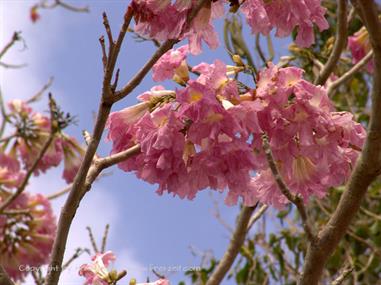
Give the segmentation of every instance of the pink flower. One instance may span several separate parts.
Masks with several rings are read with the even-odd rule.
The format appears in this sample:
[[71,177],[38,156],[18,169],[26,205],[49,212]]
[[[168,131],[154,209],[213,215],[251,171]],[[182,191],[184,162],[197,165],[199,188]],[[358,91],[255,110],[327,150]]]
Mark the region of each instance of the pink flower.
[[294,28],[298,27],[298,33],[296,39],[297,44],[302,47],[307,47],[314,43],[313,25],[316,24],[321,31],[328,28],[328,23],[324,17],[326,9],[321,6],[320,0],[289,0],[285,1],[281,0],[268,1],[258,0],[248,0],[243,3],[241,8],[244,15],[245,15],[253,33],[261,33],[267,36],[272,29],[272,28],[276,28],[276,36],[283,37],[290,35]]
[[257,173],[257,174],[251,181],[251,188],[255,189],[255,194],[259,201],[265,204],[271,205],[278,209],[284,208],[284,205],[288,204],[289,202],[279,189],[270,170],[265,170]]
[[131,3],[134,10],[136,24],[135,31],[143,36],[161,41],[169,39],[181,39],[188,38],[190,51],[193,55],[201,52],[201,42],[205,41],[211,49],[218,47],[218,38],[216,33],[212,24],[212,20],[217,17],[221,17],[223,13],[223,2],[220,0],[204,6],[189,25],[187,22],[187,17],[195,5],[195,1],[178,1],[174,4],[169,1],[161,1],[135,0]]
[[[365,130],[361,125],[354,122],[352,116],[348,113],[342,113],[332,112],[333,108],[326,93],[325,89],[315,86],[301,78],[301,70],[294,68],[279,69],[270,64],[270,67],[260,73],[256,95],[262,103],[262,107],[257,108],[258,123],[262,131],[270,137],[270,146],[281,176],[292,193],[301,196],[306,202],[311,195],[319,197],[324,196],[327,189],[333,186],[338,186],[346,180],[364,142],[365,136]],[[278,207],[283,203],[287,203],[285,199],[280,199],[278,187],[273,179],[269,179],[271,174],[265,164],[258,162],[260,170],[258,177],[253,179],[253,187],[257,189],[259,200],[265,203],[271,203]],[[259,161],[263,159],[263,154],[259,148],[255,147],[258,151],[256,156]],[[246,105],[250,106],[254,102],[247,101]]]
[[179,79],[179,82],[185,83],[189,80],[188,71],[188,67],[185,61],[186,57],[189,52],[189,47],[187,44],[176,49],[172,49],[165,53],[157,62],[153,67],[153,79],[156,81],[161,81],[173,78],[176,74]]
[[264,4],[263,0],[246,0],[241,7],[242,12],[245,16],[253,34],[261,33],[265,35],[268,35],[272,28],[271,23]]
[[[0,262],[11,277],[15,280],[22,281],[28,272],[20,270],[19,265],[37,267],[45,264],[49,261],[49,257],[53,244],[56,231],[56,221],[49,201],[43,195],[39,194],[34,195],[24,192],[6,209],[11,210],[26,210],[28,214],[23,214],[8,216],[0,216],[0,253]],[[0,201],[4,201],[9,194],[4,192],[0,192]]]
[[115,255],[110,251],[103,253],[98,253],[92,257],[92,263],[88,264],[85,264],[80,267],[79,275],[86,278],[85,285],[107,285],[111,283],[111,278],[109,274],[110,272],[107,267],[108,267],[110,263],[116,259]]
[[30,115],[32,112],[32,108],[28,106],[26,102],[20,99],[15,99],[8,102],[8,106],[9,108],[12,112],[20,114],[22,117],[26,117]]
[[20,186],[23,180],[25,175],[24,173],[20,171],[20,166],[18,160],[16,159],[14,154],[8,155],[4,153],[0,153],[0,185],[3,185],[4,187],[11,188]]
[[[28,170],[33,164],[47,140],[48,140],[49,134],[50,133],[42,131],[38,133],[37,137],[26,140],[22,138],[18,138],[18,149],[25,165]],[[55,137],[52,142],[43,156],[41,160],[40,160],[34,173],[35,175],[39,175],[40,172],[46,172],[49,168],[58,166],[63,159],[63,155],[62,142],[60,137]]]
[[[22,126],[20,130],[18,130],[16,146],[20,154],[26,168],[29,169],[34,163],[43,147],[50,137],[51,127],[50,119],[40,113],[34,112],[32,110],[23,100],[13,100],[8,104],[10,109],[15,114],[15,120],[19,122]],[[59,134],[57,134],[36,167],[34,174],[38,175],[40,171],[44,172],[51,167],[59,165],[63,157],[62,142]]]
[[[310,196],[323,197],[329,187],[338,186],[346,180],[356,160],[365,138],[365,129],[359,124],[354,122],[350,114],[335,112],[324,87],[316,86],[302,78],[303,71],[295,67],[279,68],[271,64],[259,74],[256,90],[240,96],[235,80],[228,77],[231,68],[217,60],[212,64],[202,63],[193,68],[200,74],[196,80],[189,80],[184,88],[176,91],[176,97],[153,96],[153,92],[164,92],[160,86],[140,96],[141,100],[151,103],[143,112],[131,112],[140,105],[111,114],[109,126],[110,130],[109,137],[113,142],[113,153],[125,149],[138,142],[141,147],[141,154],[118,164],[125,171],[134,171],[138,177],[150,183],[159,185],[158,194],[168,192],[183,198],[193,199],[199,191],[208,188],[218,191],[227,191],[226,204],[233,205],[241,198],[245,205],[252,205],[258,201],[271,204],[279,208],[288,202],[279,189],[268,166],[268,162],[263,150],[262,135],[267,135],[274,160],[279,169],[279,173],[292,194],[299,195],[307,202]],[[252,178],[254,171],[258,175]]]
[[[362,28],[353,35],[348,38],[348,47],[350,50],[352,54],[353,59],[353,63],[355,64],[365,57],[367,53],[371,50],[371,46],[368,33],[364,26]],[[371,73],[373,72],[374,66],[373,67],[374,63],[375,62],[371,61],[367,64],[367,71]]]

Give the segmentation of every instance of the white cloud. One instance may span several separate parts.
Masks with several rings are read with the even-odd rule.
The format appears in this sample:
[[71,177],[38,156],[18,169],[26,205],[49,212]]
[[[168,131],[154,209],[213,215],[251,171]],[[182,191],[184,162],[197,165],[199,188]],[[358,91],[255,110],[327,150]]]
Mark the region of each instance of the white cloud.
[[[52,42],[57,46],[57,41],[64,40],[64,19],[57,13],[52,17],[46,17],[39,27],[31,23],[28,15],[30,6],[34,2],[26,1],[2,1],[0,3],[0,16],[2,20],[0,31],[0,42],[2,46],[11,38],[13,31],[21,31],[28,48],[23,51],[19,51],[23,44],[15,46],[4,58],[4,62],[16,64],[28,63],[28,67],[15,70],[0,68],[0,86],[6,100],[17,98],[23,99],[28,98],[41,88],[47,81],[50,75],[43,70],[46,65],[45,59],[52,55]],[[104,228],[107,223],[111,223],[110,236],[118,231],[111,226],[117,223],[117,215],[118,211],[116,202],[106,189],[95,186],[82,202],[71,228],[65,256],[65,260],[71,257],[77,247],[90,247],[89,238],[85,226],[91,226],[96,239],[101,240]],[[27,191],[45,193],[53,193],[63,188],[65,184],[60,177],[62,170],[57,169],[33,179]],[[143,266],[139,263],[130,251],[123,250],[115,253],[118,259],[115,265],[116,269],[128,269],[128,276],[143,280],[147,274],[142,271]],[[89,262],[91,258],[86,254],[82,254],[62,275],[60,284],[67,285],[82,284],[84,279],[78,276],[79,265]],[[53,202],[53,207],[57,217],[65,199],[61,198]],[[64,93],[55,89],[55,95],[60,97],[61,104],[64,99],[60,94]],[[29,278],[25,284],[35,284]],[[112,249],[114,245],[110,244],[108,249]]]

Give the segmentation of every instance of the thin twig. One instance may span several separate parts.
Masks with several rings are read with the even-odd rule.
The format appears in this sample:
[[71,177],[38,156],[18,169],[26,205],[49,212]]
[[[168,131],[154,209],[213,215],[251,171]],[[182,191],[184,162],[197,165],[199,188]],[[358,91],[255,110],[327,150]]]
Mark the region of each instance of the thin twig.
[[88,232],[89,238],[93,249],[95,253],[95,254],[99,253],[99,250],[95,241],[94,236],[90,227],[88,225],[86,228]]
[[110,226],[108,223],[105,228],[104,234],[102,240],[101,249],[101,253],[104,253],[106,248],[106,244],[108,236]]
[[54,77],[50,77],[47,83],[34,95],[29,99],[25,102],[29,104],[35,102],[39,100],[45,91],[46,91],[50,88],[53,83],[54,79]]
[[233,233],[233,228],[222,218],[221,213],[219,209],[219,205],[217,200],[212,197],[214,196],[211,196],[213,200],[213,209],[212,213],[213,215],[217,220],[229,233]]
[[332,52],[329,57],[324,67],[320,72],[314,83],[316,85],[323,85],[327,80],[336,66],[340,58],[342,52],[345,47],[347,38],[347,0],[338,0],[337,9],[337,26],[334,46]]
[[313,230],[308,218],[307,213],[302,200],[298,195],[293,195],[283,180],[280,174],[277,166],[274,160],[267,136],[263,134],[262,138],[264,151],[271,171],[273,175],[275,181],[278,187],[282,193],[289,201],[295,205],[298,210],[302,220],[303,227],[305,231],[307,237],[310,242],[313,243],[316,241],[316,235]]
[[74,254],[63,264],[62,269],[63,270],[67,269],[73,261],[74,261],[78,258],[84,253],[86,252],[86,253],[90,254],[90,250],[86,248],[85,249],[79,248],[77,248]]
[[71,188],[72,188],[72,184],[70,184],[70,185],[59,191],[55,193],[51,194],[45,197],[49,200],[53,200],[57,198],[62,196],[67,193],[70,192]]
[[61,0],[56,0],[56,3],[63,8],[64,8],[73,12],[79,12],[86,13],[90,12],[89,8],[87,6],[83,7],[77,7],[70,5],[65,2],[64,2]]
[[362,68],[372,59],[373,55],[373,51],[372,50],[367,53],[367,55],[358,62],[349,70],[341,76],[336,80],[331,83],[328,87],[328,94],[331,98],[332,92],[339,86],[349,80],[357,72]]
[[347,277],[351,274],[354,269],[353,267],[349,267],[344,270],[343,271],[331,284],[332,285],[338,285],[342,284]]
[[261,59],[264,65],[266,65],[267,61],[267,60],[262,50],[260,43],[260,33],[257,33],[255,40],[255,46],[259,56]]
[[4,56],[9,49],[13,46],[15,42],[19,41],[21,39],[20,34],[20,32],[14,32],[11,39],[3,48],[0,52],[0,59]]
[[16,69],[23,68],[28,66],[29,65],[25,63],[21,64],[12,64],[1,62],[0,61],[0,66],[1,66],[8,69]]
[[54,0],[54,2],[53,3],[49,5],[46,1],[43,1],[39,4],[37,6],[44,9],[53,9],[57,7],[61,7],[65,9],[73,12],[86,13],[90,12],[89,8],[87,6],[83,7],[77,7],[69,4],[61,0]]
[[248,232],[252,227],[264,214],[268,208],[269,206],[264,204],[264,205],[261,206],[258,211],[257,210],[251,218],[248,225]]

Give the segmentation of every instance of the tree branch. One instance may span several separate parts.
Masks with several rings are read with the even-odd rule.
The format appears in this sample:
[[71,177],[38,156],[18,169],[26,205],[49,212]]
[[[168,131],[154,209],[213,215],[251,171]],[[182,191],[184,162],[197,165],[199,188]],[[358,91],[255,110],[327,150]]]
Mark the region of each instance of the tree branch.
[[21,39],[20,32],[14,32],[12,37],[10,41],[6,44],[0,52],[0,59],[4,56],[7,51],[13,46],[15,42]]
[[346,82],[357,72],[362,68],[372,59],[373,55],[373,50],[372,50],[367,53],[367,55],[358,62],[349,70],[341,76],[336,80],[331,83],[328,87],[328,96],[331,97],[333,92],[337,87]]
[[302,275],[299,281],[299,285],[317,285],[321,276],[325,265],[328,259],[334,251],[340,241],[347,231],[352,220],[360,208],[361,202],[366,193],[369,186],[379,174],[381,169],[381,161],[380,157],[381,149],[381,50],[381,25],[378,18],[376,4],[370,0],[364,0],[358,1],[352,0],[353,5],[361,16],[369,34],[371,44],[374,52],[375,70],[373,80],[371,115],[366,142],[362,152],[358,160],[347,185],[347,189],[343,194],[336,209],[325,227],[319,233],[317,242],[308,246],[305,262]]
[[351,274],[354,269],[353,267],[349,267],[345,269],[344,269],[342,273],[330,284],[333,285],[338,285],[342,284],[347,277]]
[[[131,93],[134,89],[143,79],[160,57],[172,48],[175,44],[180,41],[177,39],[169,39],[163,43],[135,76],[119,91],[115,92],[112,103],[114,103],[119,101]],[[210,0],[199,0],[197,4],[194,8],[189,14],[187,18],[186,24],[184,25],[183,30],[184,31],[188,29],[190,24],[200,10],[206,3],[210,2]]]
[[264,205],[261,206],[258,211],[256,211],[254,215],[251,218],[248,224],[248,232],[252,227],[264,214],[268,208],[269,206],[264,204]]
[[69,195],[61,212],[59,220],[56,238],[54,243],[51,257],[50,268],[57,268],[57,270],[51,270],[46,277],[46,285],[57,285],[62,269],[61,267],[62,263],[69,231],[71,224],[84,194],[83,188],[84,189],[89,171],[104,130],[112,105],[108,99],[112,96],[111,85],[111,80],[117,58],[125,33],[124,29],[126,30],[133,17],[133,10],[129,5],[124,17],[124,22],[120,31],[117,44],[115,46],[110,42],[110,55],[105,72],[104,76],[101,101],[99,108],[97,117],[92,136],[79,170],[75,178]]
[[316,85],[323,85],[328,79],[339,60],[342,52],[346,45],[347,37],[347,0],[337,0],[337,23],[336,38],[332,52],[323,68],[320,72],[314,83]]
[[[112,105],[132,92],[138,85],[151,68],[163,54],[173,46],[179,40],[169,40],[158,49],[158,50],[147,63],[120,92],[114,92],[115,84],[111,84],[116,62],[123,40],[133,16],[133,9],[129,5],[124,17],[124,21],[116,43],[112,42],[109,43],[109,54],[103,80],[102,95],[95,126],[80,168],[74,180],[72,188],[61,212],[59,220],[56,238],[54,243],[51,257],[50,268],[57,268],[57,270],[51,270],[48,274],[46,280],[46,285],[57,285],[62,269],[62,263],[68,236],[72,221],[75,215],[80,203],[86,192],[90,190],[92,184],[100,173],[110,162],[109,160],[93,160],[103,133]],[[187,26],[204,4],[211,0],[200,0],[195,10],[191,11],[187,19]],[[140,149],[135,148],[131,155],[139,153]],[[115,162],[123,158],[116,154]]]

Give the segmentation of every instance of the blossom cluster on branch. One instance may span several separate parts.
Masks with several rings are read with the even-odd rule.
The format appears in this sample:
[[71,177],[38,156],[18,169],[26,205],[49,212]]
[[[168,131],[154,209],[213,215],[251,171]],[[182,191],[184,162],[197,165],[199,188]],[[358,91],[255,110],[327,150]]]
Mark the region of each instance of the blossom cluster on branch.
[[[321,241],[311,226],[304,206],[312,196],[322,198],[329,188],[339,186],[348,180],[365,143],[366,133],[364,126],[356,121],[352,113],[336,110],[327,90],[331,91],[365,65],[364,57],[371,53],[371,40],[364,26],[349,38],[348,44],[355,66],[340,78],[334,75],[334,64],[338,63],[345,44],[345,38],[337,38],[331,54],[324,65],[310,53],[320,71],[314,84],[304,78],[305,70],[290,65],[290,61],[279,66],[267,61],[260,47],[259,34],[267,36],[274,30],[277,37],[295,36],[295,42],[303,52],[315,42],[315,32],[330,28],[325,17],[327,11],[318,0],[213,0],[207,1],[185,0],[131,0],[118,37],[115,41],[105,12],[103,18],[109,42],[109,53],[106,52],[105,37],[100,38],[104,76],[102,99],[93,135],[85,138],[89,146],[87,150],[83,149],[75,139],[62,131],[74,120],[61,111],[50,97],[50,117],[32,110],[29,103],[33,101],[11,100],[6,111],[2,106],[3,121],[0,128],[0,263],[14,280],[22,282],[28,271],[20,271],[18,265],[39,266],[46,264],[52,251],[51,264],[60,266],[58,272],[48,272],[46,284],[57,284],[62,266],[65,245],[72,220],[81,200],[97,177],[104,169],[116,164],[125,172],[134,172],[139,179],[158,186],[157,193],[161,195],[166,192],[181,198],[194,199],[199,192],[208,189],[227,193],[225,201],[226,205],[236,205],[241,199],[244,206],[236,230],[233,234],[232,247],[227,252],[227,261],[223,258],[207,284],[219,284],[239,252],[248,230],[270,205],[280,209],[290,202],[295,204],[300,215],[307,238],[311,245]],[[228,65],[218,59],[211,63],[203,62],[193,67],[188,64],[188,56],[201,54],[204,41],[211,50],[219,47],[219,39],[213,21],[224,16],[227,3],[231,13],[241,12],[253,34],[257,34],[256,45],[265,67],[258,71],[248,51],[231,55],[235,65]],[[136,21],[134,31],[140,39],[151,40],[160,48],[128,84],[118,90],[119,70],[114,73],[119,51],[132,19]],[[40,194],[31,194],[25,190],[31,176],[43,173],[64,162],[63,177],[68,184],[75,181],[59,222],[58,234],[49,199]],[[81,266],[78,274],[86,279],[86,284],[107,285],[116,284],[126,273],[108,269],[116,257],[111,251],[104,252],[105,238],[101,252],[97,250],[89,263]],[[158,84],[137,97],[140,103],[110,114],[112,105],[130,94],[152,67],[153,81],[173,80],[179,87],[173,90]],[[78,12],[88,12],[87,7],[74,7],[60,0],[41,0],[30,9],[30,18],[34,22],[40,19],[39,10],[59,7]],[[106,126],[112,146],[111,156],[102,158],[97,157],[96,152]],[[346,3],[339,2],[337,18],[337,36],[346,36]],[[149,283],[138,283],[132,279],[129,285],[168,285],[170,281],[158,275],[159,280]],[[266,204],[253,222],[250,218],[258,202]],[[232,37],[233,46],[245,45],[244,40]],[[240,82],[243,74],[252,78],[252,84]],[[374,60],[367,65],[367,72],[374,72]],[[169,49],[182,40],[188,40],[187,44]],[[8,123],[13,130],[4,131]]]
[[268,166],[262,144],[262,135],[268,136],[272,152],[283,179],[294,194],[300,195],[306,202],[311,195],[323,197],[329,187],[341,185],[348,177],[365,140],[365,131],[362,125],[356,123],[350,113],[335,111],[323,87],[313,85],[302,78],[303,70],[295,67],[279,68],[271,63],[258,74],[255,87],[243,90],[233,76],[245,70],[244,66],[228,66],[218,59],[213,64],[201,63],[191,70],[199,76],[192,80],[187,71],[186,57],[187,45],[174,50],[170,50],[153,67],[153,78],[162,80],[172,78],[184,87],[174,90],[167,90],[162,86],[156,86],[138,97],[141,103],[111,114],[108,123],[109,132],[108,137],[113,143],[113,154],[140,143],[142,154],[118,164],[123,171],[135,171],[137,177],[153,184],[159,184],[158,193],[168,192],[183,198],[193,199],[199,191],[208,188],[220,191],[228,190],[226,202],[229,206],[235,204],[240,196],[246,206],[254,205],[258,201],[280,207],[289,202],[279,189]]
[[70,116],[65,114],[51,101],[51,116],[49,117],[33,110],[27,102],[16,99],[9,102],[3,124],[8,124],[7,133],[0,141],[0,204],[2,208],[0,212],[0,263],[14,280],[23,280],[27,274],[28,270],[20,270],[20,265],[27,267],[38,267],[47,263],[51,252],[56,231],[56,220],[49,201],[43,194],[32,194],[25,191],[30,176],[45,173],[48,169],[58,166],[63,160],[64,164],[63,177],[67,183],[71,183],[82,161],[84,150],[75,139],[61,131],[73,120]]
[[215,49],[218,45],[218,37],[213,25],[213,20],[224,15],[224,3],[230,3],[231,8],[230,10],[235,12],[241,10],[254,34],[261,33],[267,36],[273,28],[276,28],[276,36],[281,37],[289,36],[295,27],[299,31],[295,42],[303,47],[308,47],[314,43],[314,34],[313,29],[315,23],[321,31],[328,28],[328,23],[324,17],[326,9],[321,6],[320,0],[280,1],[246,0],[239,4],[238,1],[214,0],[203,6],[200,11],[190,25],[187,25],[186,19],[189,12],[197,2],[193,0],[176,0],[173,4],[171,0],[155,0],[151,1],[141,0],[132,0],[132,6],[134,9],[136,24],[135,31],[140,35],[160,41],[168,39],[182,39],[187,38],[189,41],[189,47],[192,54],[199,54],[201,51],[201,45],[202,41],[206,42],[210,48]]
[[[7,209],[7,215],[0,215],[0,263],[14,280],[23,280],[28,273],[28,270],[20,270],[20,268],[25,268],[32,267],[37,268],[47,263],[49,258],[56,232],[56,220],[49,200],[41,194],[33,194],[26,192],[19,195],[16,199]],[[0,202],[5,200],[11,193],[4,191],[0,191]]]

